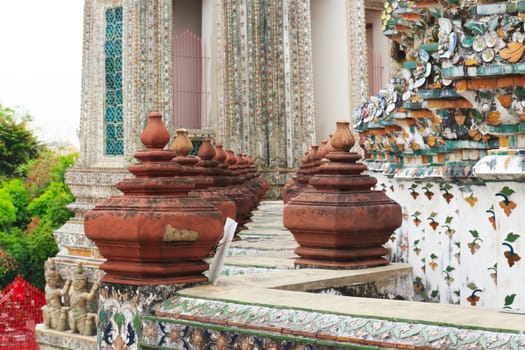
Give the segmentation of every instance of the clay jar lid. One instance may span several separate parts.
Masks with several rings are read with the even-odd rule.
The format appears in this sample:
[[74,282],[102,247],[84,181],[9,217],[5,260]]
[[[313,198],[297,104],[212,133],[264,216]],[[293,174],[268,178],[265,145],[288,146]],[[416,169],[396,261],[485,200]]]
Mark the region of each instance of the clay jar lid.
[[180,164],[185,165],[192,165],[198,162],[197,158],[189,155],[193,150],[193,145],[190,139],[189,139],[187,130],[183,128],[176,129],[176,136],[172,144],[172,149],[174,153],[175,151],[176,157],[172,159]]
[[121,182],[117,184],[117,188],[125,193],[132,194],[159,193],[171,193],[175,194],[186,193],[195,187],[188,179],[177,179],[172,178],[179,173],[181,168],[180,166],[169,161],[175,154],[171,151],[163,149],[169,141],[169,134],[162,120],[161,114],[157,112],[151,112],[148,117],[148,122],[141,135],[141,140],[147,149],[138,151],[133,155],[142,163],[130,165],[127,169],[136,177]]
[[169,160],[175,156],[173,152],[165,150],[163,149],[169,141],[170,137],[167,129],[162,121],[162,115],[158,112],[151,112],[148,116],[148,123],[141,134],[140,139],[147,150],[139,151],[135,153],[134,157],[142,162],[161,162]]
[[316,188],[339,190],[363,189],[368,190],[377,183],[376,179],[367,175],[360,174],[368,168],[362,163],[355,163],[362,158],[357,152],[348,152],[355,143],[355,139],[350,130],[348,121],[338,121],[336,131],[331,140],[332,147],[336,150],[325,155],[326,160],[319,166],[317,174],[311,177],[309,183]]
[[205,162],[211,161],[216,164],[218,164],[218,161],[213,160],[216,155],[216,151],[215,150],[211,144],[211,139],[209,138],[205,138],[202,142],[197,154],[201,161],[202,162],[207,161]]

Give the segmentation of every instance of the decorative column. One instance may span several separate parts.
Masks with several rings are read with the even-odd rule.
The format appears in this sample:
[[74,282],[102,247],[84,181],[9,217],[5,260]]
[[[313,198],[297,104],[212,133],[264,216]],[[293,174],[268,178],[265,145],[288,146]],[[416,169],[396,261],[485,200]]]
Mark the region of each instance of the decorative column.
[[346,0],[347,7],[348,33],[347,33],[349,52],[353,55],[349,61],[349,73],[350,85],[352,88],[350,99],[350,110],[352,111],[366,99],[368,95],[368,61],[366,51],[367,46],[366,39],[365,7],[364,0]]
[[273,0],[264,2],[236,1],[221,1],[219,7],[220,13],[218,27],[219,31],[218,41],[225,50],[223,57],[218,61],[219,91],[217,132],[218,138],[226,147],[235,151],[252,155],[257,166],[264,169],[261,173],[271,185],[269,197],[277,196],[291,169],[297,166],[297,161],[314,141],[315,137],[312,63],[311,59],[310,10],[309,1],[286,0]]
[[310,178],[310,183],[314,188],[305,190],[285,205],[283,215],[283,225],[291,231],[299,245],[294,252],[301,257],[295,261],[296,266],[341,269],[386,265],[390,262],[383,256],[389,253],[383,246],[395,229],[401,225],[401,206],[390,199],[381,191],[370,190],[378,180],[362,173],[367,169],[365,165],[357,162],[362,157],[357,153],[349,151],[355,142],[349,128],[349,122],[340,121],[331,142],[335,150],[326,155],[327,160],[320,165],[317,173]]

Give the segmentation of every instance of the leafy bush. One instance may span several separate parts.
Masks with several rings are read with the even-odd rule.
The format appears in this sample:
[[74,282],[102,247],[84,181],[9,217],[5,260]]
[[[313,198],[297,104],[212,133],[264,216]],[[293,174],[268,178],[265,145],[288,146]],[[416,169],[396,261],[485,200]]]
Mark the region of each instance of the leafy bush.
[[65,223],[74,214],[65,207],[73,201],[73,196],[64,182],[64,175],[67,168],[73,164],[76,154],[61,156],[40,146],[37,140],[26,127],[31,118],[27,115],[22,117],[22,122],[17,122],[20,118],[14,111],[0,105],[0,289],[4,288],[18,274],[40,289],[44,289],[44,262],[50,257],[56,255],[58,248],[54,239],[53,232]]
[[31,121],[31,116],[27,114],[22,115],[15,110],[0,105],[0,177],[12,177],[17,167],[37,157],[39,152],[42,148],[37,139],[28,128],[28,125]]

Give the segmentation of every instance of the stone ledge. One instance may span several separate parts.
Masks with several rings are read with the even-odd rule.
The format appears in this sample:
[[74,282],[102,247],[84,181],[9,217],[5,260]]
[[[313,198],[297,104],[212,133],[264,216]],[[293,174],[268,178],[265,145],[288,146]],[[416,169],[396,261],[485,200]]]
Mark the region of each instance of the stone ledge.
[[70,331],[62,332],[47,328],[42,324],[38,324],[36,327],[36,339],[41,350],[93,350],[97,349],[97,337],[95,336],[88,337],[77,334]]
[[305,293],[268,288],[270,279],[275,284],[289,280],[259,276],[251,278],[266,279],[268,284],[246,283],[240,284],[231,279],[218,286],[204,286],[180,290],[178,295],[159,305],[154,316],[142,317],[143,336],[141,346],[151,346],[176,347],[184,342],[197,341],[190,336],[197,333],[202,341],[213,342],[220,338],[232,344],[245,337],[263,345],[275,340],[292,344],[322,344],[329,349],[347,348],[358,345],[373,346],[380,348],[414,348],[421,346],[444,349],[454,349],[521,348],[525,346],[525,329],[521,321],[522,315],[506,314],[490,309],[475,309],[452,305],[351,297]]
[[521,181],[525,180],[525,155],[523,154],[523,150],[495,150],[479,160],[474,167],[473,171],[476,177],[489,181],[498,180],[504,180]]

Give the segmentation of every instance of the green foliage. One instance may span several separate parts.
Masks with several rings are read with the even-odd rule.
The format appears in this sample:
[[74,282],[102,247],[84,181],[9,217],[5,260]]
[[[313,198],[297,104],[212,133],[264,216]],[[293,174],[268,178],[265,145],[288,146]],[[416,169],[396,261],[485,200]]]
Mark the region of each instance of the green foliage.
[[12,225],[18,227],[23,227],[29,223],[31,218],[30,219],[29,214],[27,211],[27,207],[30,201],[29,198],[29,194],[27,190],[24,182],[20,179],[11,179],[1,185],[0,191],[8,194],[14,207],[15,205],[16,213],[16,220]]
[[58,248],[54,239],[53,232],[67,221],[73,215],[65,206],[73,201],[73,197],[69,189],[64,183],[64,175],[66,170],[73,162],[75,155],[59,156],[51,152],[41,152],[42,157],[30,161],[22,166],[18,167],[19,173],[24,175],[22,179],[16,179],[4,180],[0,185],[0,289],[5,287],[17,274],[21,274],[24,278],[37,287],[43,289],[45,285],[44,272],[44,262],[50,257],[56,255]]
[[16,271],[16,270],[18,266],[16,259],[6,252],[4,250],[0,249],[0,277],[5,278],[3,277],[12,271]]
[[14,110],[0,105],[0,178],[14,176],[17,167],[38,156],[39,152],[42,148],[37,139],[28,128],[28,124],[31,120],[30,115],[20,115]]
[[12,232],[8,233],[0,231],[0,249],[15,259],[17,263],[17,270],[8,270],[0,281],[0,288],[4,288],[8,284],[15,278],[18,273],[25,277],[28,276],[27,269],[28,253],[25,242],[25,233],[19,230],[12,230]]
[[16,220],[16,208],[8,192],[0,188],[0,230],[7,231]]
[[29,258],[27,269],[28,273],[28,281],[38,288],[43,289],[45,285],[44,268],[44,263],[48,258],[56,255],[58,251],[58,248],[54,239],[52,227],[44,224],[43,226],[39,226],[39,229],[26,236],[26,242]]
[[18,168],[18,173],[23,174],[27,188],[31,198],[36,198],[42,194],[52,182],[64,182],[65,170],[73,164],[76,154],[72,154],[63,156],[58,156],[54,153],[50,151],[45,151],[40,154],[39,158],[30,161],[24,165]]
[[66,188],[64,184],[59,182],[52,182],[43,194],[38,197],[31,202],[28,207],[29,213],[34,217],[39,217],[40,219],[41,225],[48,225],[51,227],[56,227],[66,222],[70,218],[72,214],[65,206],[72,202],[73,198],[72,194]]

